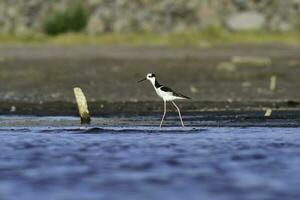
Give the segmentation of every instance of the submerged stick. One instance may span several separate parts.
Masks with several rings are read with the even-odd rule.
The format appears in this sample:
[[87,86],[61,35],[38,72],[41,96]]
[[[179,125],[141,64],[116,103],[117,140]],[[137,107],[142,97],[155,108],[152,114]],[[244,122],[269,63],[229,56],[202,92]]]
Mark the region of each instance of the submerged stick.
[[270,79],[270,90],[273,91],[276,89],[277,77],[273,75]]
[[81,119],[81,124],[89,124],[90,122],[91,121],[89,112],[86,98],[84,94],[81,89],[82,88],[77,87],[73,89],[77,104],[79,112]]
[[270,117],[272,113],[272,109],[268,108],[268,110],[267,108],[264,116],[266,117]]

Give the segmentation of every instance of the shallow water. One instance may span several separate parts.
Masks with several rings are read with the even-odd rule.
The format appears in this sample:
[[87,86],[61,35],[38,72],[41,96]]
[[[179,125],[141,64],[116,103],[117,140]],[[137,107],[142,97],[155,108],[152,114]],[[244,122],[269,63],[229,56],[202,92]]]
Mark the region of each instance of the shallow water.
[[[41,199],[47,200],[58,199],[68,200],[85,199],[135,199],[139,200],[156,199],[174,200],[179,199],[207,199],[212,200],[255,199],[293,199],[298,200],[300,196],[300,128],[285,128],[251,127],[247,128],[213,127],[188,127],[183,129],[179,127],[170,126],[162,129],[152,126],[105,126],[81,127],[65,123],[66,126],[3,126],[4,121],[0,129],[0,199],[24,200]],[[47,118],[48,122],[57,118]],[[22,120],[20,117],[13,120]]]

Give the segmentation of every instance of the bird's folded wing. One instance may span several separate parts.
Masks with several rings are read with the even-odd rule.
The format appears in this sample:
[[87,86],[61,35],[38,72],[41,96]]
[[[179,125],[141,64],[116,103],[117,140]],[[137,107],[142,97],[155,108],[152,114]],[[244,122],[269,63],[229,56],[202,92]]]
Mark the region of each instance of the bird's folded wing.
[[161,90],[165,92],[169,92],[173,94],[174,96],[183,97],[181,98],[191,99],[191,98],[184,95],[180,93],[173,90],[172,89],[165,86],[160,87]]

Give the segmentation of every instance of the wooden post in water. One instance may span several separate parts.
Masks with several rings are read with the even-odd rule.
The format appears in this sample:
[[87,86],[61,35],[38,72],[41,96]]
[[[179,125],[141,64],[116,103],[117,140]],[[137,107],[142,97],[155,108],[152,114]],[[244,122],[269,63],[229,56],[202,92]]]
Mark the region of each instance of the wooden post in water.
[[266,117],[270,117],[272,114],[272,109],[268,108],[267,108],[265,113],[264,116]]
[[81,119],[81,124],[89,124],[90,122],[91,121],[89,112],[86,98],[84,94],[81,89],[82,88],[77,87],[73,89],[75,97],[79,112]]

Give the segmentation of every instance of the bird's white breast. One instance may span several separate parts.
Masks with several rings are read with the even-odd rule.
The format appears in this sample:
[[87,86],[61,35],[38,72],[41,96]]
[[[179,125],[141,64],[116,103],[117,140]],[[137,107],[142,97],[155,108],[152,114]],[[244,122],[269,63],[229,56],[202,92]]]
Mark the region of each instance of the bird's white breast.
[[173,96],[172,92],[167,92],[163,91],[159,88],[155,88],[155,90],[158,96],[160,97],[165,101],[171,101],[177,99],[182,99],[182,98],[175,96]]

